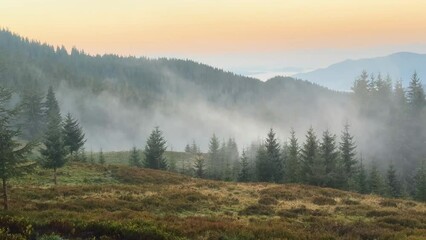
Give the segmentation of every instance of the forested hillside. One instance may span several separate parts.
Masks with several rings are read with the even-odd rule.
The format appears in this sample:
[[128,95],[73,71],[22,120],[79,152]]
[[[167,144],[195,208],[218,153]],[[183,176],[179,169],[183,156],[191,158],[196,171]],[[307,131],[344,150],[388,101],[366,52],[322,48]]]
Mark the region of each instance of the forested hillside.
[[[264,83],[256,79],[244,77],[205,65],[188,60],[123,57],[114,55],[90,56],[79,50],[73,49],[68,52],[64,47],[55,47],[26,39],[4,30],[0,32],[0,82],[3,86],[14,90],[21,96],[25,89],[37,91],[43,96],[50,85],[55,89],[63,113],[70,112],[80,120],[87,133],[88,139],[88,147],[119,150],[125,149],[134,144],[143,144],[151,128],[158,125],[164,129],[170,147],[182,150],[185,144],[194,138],[205,150],[210,135],[214,132],[223,137],[234,137],[246,145],[262,135],[271,125],[286,133],[291,126],[304,131],[307,126],[334,127],[329,122],[328,115],[333,111],[347,105],[348,96],[310,83],[289,78],[277,77]],[[335,119],[339,129],[345,116],[340,113]],[[187,129],[191,130],[190,136]]]

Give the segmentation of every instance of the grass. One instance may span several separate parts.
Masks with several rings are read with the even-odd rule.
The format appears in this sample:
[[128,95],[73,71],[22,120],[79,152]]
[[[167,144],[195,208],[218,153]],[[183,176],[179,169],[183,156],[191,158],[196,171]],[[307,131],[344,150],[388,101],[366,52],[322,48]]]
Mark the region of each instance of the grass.
[[182,175],[160,171],[136,168],[120,165],[108,165],[104,166],[79,163],[72,163],[59,170],[59,186],[52,186],[52,171],[38,169],[29,175],[10,183],[11,210],[0,214],[0,239],[194,239],[426,239],[426,204],[417,202],[382,198],[374,195],[363,195],[336,190],[295,184],[235,183],[212,181],[192,178]]

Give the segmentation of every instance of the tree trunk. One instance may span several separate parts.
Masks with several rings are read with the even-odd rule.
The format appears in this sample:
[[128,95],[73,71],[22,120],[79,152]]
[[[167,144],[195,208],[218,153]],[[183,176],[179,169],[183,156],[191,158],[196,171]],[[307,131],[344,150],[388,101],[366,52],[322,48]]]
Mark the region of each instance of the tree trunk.
[[54,171],[54,184],[57,185],[57,169],[55,166]]
[[4,210],[8,210],[9,206],[8,205],[8,200],[7,189],[7,185],[6,178],[4,178],[2,179],[3,183],[3,190],[4,206]]

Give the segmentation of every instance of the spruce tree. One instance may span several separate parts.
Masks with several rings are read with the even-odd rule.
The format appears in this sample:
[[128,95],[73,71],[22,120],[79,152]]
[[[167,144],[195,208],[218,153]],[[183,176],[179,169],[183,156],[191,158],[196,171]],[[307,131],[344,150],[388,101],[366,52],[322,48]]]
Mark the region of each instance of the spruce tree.
[[68,113],[65,118],[64,123],[63,129],[64,139],[64,144],[67,149],[72,157],[83,147],[86,141],[85,139],[85,135],[77,120],[76,120],[72,117],[70,113]]
[[336,136],[332,134],[326,129],[323,134],[321,143],[319,148],[320,156],[324,164],[324,168],[325,176],[324,175],[325,182],[325,186],[331,187],[335,187],[337,185],[336,181],[337,169],[337,163],[339,155],[338,151],[338,147],[336,143]]
[[43,95],[39,92],[37,87],[25,89],[22,97],[21,108],[22,109],[21,113],[23,122],[22,125],[23,135],[26,139],[33,140],[37,140],[43,136],[45,119],[43,113]]
[[191,153],[192,152],[191,149],[190,145],[188,143],[185,147],[185,152],[187,153]]
[[271,175],[272,170],[271,169],[272,165],[268,161],[268,157],[266,149],[264,145],[263,145],[258,148],[256,156],[256,168],[257,180],[263,182],[272,182],[273,180],[272,173]]
[[266,152],[267,156],[267,163],[271,165],[269,168],[271,170],[270,172],[272,179],[272,181],[277,182],[282,182],[283,180],[284,172],[283,163],[280,154],[280,146],[277,139],[276,140],[275,134],[272,128],[271,128],[267,136],[265,143]]
[[313,179],[314,174],[313,170],[314,166],[319,159],[318,152],[318,141],[314,131],[312,127],[308,130],[306,137],[306,140],[301,150],[301,166],[300,171],[301,181],[304,183],[312,184],[316,184]]
[[300,150],[297,138],[295,136],[295,131],[292,129],[290,133],[291,135],[289,143],[287,150],[287,155],[285,163],[285,176],[286,182],[293,183],[295,183],[299,181],[299,163],[300,153],[299,155]]
[[250,179],[250,173],[248,157],[244,148],[241,157],[241,166],[240,171],[238,177],[238,181],[243,182],[248,182]]
[[425,161],[422,161],[420,168],[417,171],[415,179],[416,190],[415,197],[416,200],[426,202],[426,166]]
[[401,188],[399,180],[394,167],[393,164],[390,164],[387,171],[387,192],[388,196],[397,198],[401,196]]
[[167,163],[166,159],[164,155],[165,152],[167,147],[166,145],[166,141],[162,135],[162,133],[159,129],[159,127],[155,127],[155,128],[150,135],[148,139],[146,144],[144,153],[145,155],[145,164],[147,168],[166,170],[167,168]]
[[370,171],[369,176],[369,192],[379,195],[383,194],[383,185],[382,176],[378,170],[376,165],[373,161]]
[[54,93],[52,88],[50,87],[47,95],[46,102],[46,112],[45,112],[47,119],[47,130],[46,130],[43,142],[44,146],[40,151],[42,157],[41,162],[42,166],[49,169],[53,169],[54,173],[53,181],[56,186],[57,184],[57,169],[63,167],[66,162],[66,151],[64,146],[63,137],[61,118],[59,107]]
[[418,111],[424,107],[425,103],[425,94],[420,80],[416,72],[414,72],[410,81],[407,94],[408,100],[409,105],[416,111]]
[[220,143],[218,139],[214,133],[210,140],[209,144],[208,159],[207,168],[208,176],[209,178],[218,179],[220,178],[220,170],[219,172],[220,166]]
[[142,166],[142,162],[139,152],[136,147],[133,147],[131,151],[130,157],[129,160],[129,165],[132,166],[136,167],[140,167]]
[[94,155],[93,154],[93,150],[91,150],[89,160],[90,163],[93,164],[95,163]]
[[355,153],[356,146],[352,136],[349,132],[349,125],[347,122],[344,127],[344,129],[342,133],[340,145],[340,159],[344,168],[345,178],[345,183],[349,188],[350,182],[355,172],[355,167],[357,163],[356,158],[355,160],[356,151]]
[[11,126],[12,121],[16,120],[17,109],[9,109],[10,101],[12,96],[11,92],[1,87],[0,88],[0,177],[2,181],[3,202],[5,211],[9,208],[8,190],[7,188],[9,179],[21,176],[31,170],[34,165],[27,160],[27,156],[31,151],[34,146],[33,142],[23,145],[16,140],[19,135],[20,137],[20,132]]
[[368,185],[367,174],[364,166],[362,158],[361,158],[359,166],[357,173],[357,179],[356,177],[357,183],[357,191],[362,194],[365,194],[369,192]]
[[104,165],[106,163],[102,148],[101,147],[99,154],[98,163],[102,165]]
[[201,153],[197,153],[195,160],[194,165],[195,176],[199,178],[204,178],[205,176],[205,160],[202,154]]

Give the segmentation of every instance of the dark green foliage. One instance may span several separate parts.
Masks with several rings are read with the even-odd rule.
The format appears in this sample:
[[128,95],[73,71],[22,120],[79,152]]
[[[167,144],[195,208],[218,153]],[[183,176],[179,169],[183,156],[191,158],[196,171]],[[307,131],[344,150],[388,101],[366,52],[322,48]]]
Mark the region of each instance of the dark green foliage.
[[267,136],[265,143],[266,153],[267,157],[267,161],[271,166],[270,168],[271,180],[275,182],[282,182],[284,173],[283,163],[282,159],[280,155],[280,146],[274,132],[272,128],[271,128]]
[[356,152],[355,153],[356,146],[352,136],[349,131],[349,125],[347,122],[344,127],[344,129],[342,133],[340,145],[340,155],[344,172],[344,184],[346,184],[348,188],[349,186],[349,182],[354,175],[355,171],[355,166],[357,162],[355,158]]
[[52,87],[50,87],[47,96],[46,101],[46,105],[47,127],[43,141],[44,147],[40,151],[42,156],[41,161],[42,166],[54,170],[54,180],[55,186],[57,183],[57,178],[56,173],[57,169],[63,167],[67,160],[65,156],[66,156],[66,151],[64,146],[60,110],[54,93]]
[[98,163],[102,165],[104,165],[106,163],[105,158],[103,152],[102,148],[101,150],[100,148]]
[[76,120],[72,117],[70,113],[68,113],[65,118],[64,123],[63,129],[64,137],[64,144],[67,149],[71,155],[72,156],[76,153],[83,147],[86,140],[85,139],[85,135],[77,120]]
[[362,159],[361,159],[357,173],[356,179],[357,187],[357,191],[360,193],[365,194],[369,192],[367,175]]
[[319,148],[320,157],[323,162],[324,166],[324,178],[323,176],[324,185],[330,187],[335,187],[339,184],[336,183],[337,173],[337,163],[339,155],[338,151],[338,147],[336,143],[336,136],[332,134],[327,130],[323,134],[322,141]]
[[286,182],[293,183],[295,183],[299,181],[299,177],[300,169],[299,171],[300,163],[299,161],[300,157],[300,153],[299,155],[300,150],[297,138],[295,137],[295,133],[293,129],[291,131],[291,135],[288,147],[286,148],[287,152],[285,160],[285,176]]
[[34,146],[33,142],[25,145],[20,144],[16,139],[19,136],[20,132],[11,127],[11,122],[16,119],[17,109],[7,108],[11,99],[11,92],[1,87],[0,88],[0,177],[2,181],[2,186],[4,202],[4,209],[8,209],[8,195],[7,184],[9,179],[18,177],[24,174],[34,166],[27,160],[27,156],[31,151]]
[[401,187],[400,182],[396,173],[396,171],[393,165],[394,164],[390,164],[387,171],[387,192],[388,196],[393,197],[400,197],[401,195]]
[[26,139],[33,140],[40,139],[43,135],[45,119],[43,113],[43,95],[38,91],[38,87],[34,86],[33,87],[29,86],[29,88],[26,88],[23,94],[21,103],[21,107],[22,111],[21,110],[22,126],[23,135]]
[[241,160],[241,166],[240,171],[238,177],[238,181],[242,182],[246,182],[250,181],[250,170],[249,166],[248,157],[245,150],[244,149],[241,155],[240,162]]
[[140,154],[136,147],[133,147],[131,151],[130,157],[129,160],[129,165],[132,166],[138,167],[142,167],[142,162]]
[[409,105],[416,111],[424,107],[425,103],[425,94],[421,83],[419,77],[418,77],[416,72],[414,72],[409,85],[407,94],[408,100]]
[[304,183],[313,184],[317,184],[316,180],[314,176],[314,166],[320,166],[316,163],[320,160],[318,151],[319,151],[318,141],[316,136],[312,127],[307,131],[307,133],[305,142],[302,147],[301,152],[301,173],[300,171],[301,181]]
[[256,168],[257,180],[263,182],[270,182],[272,181],[272,177],[270,173],[271,172],[271,164],[269,164],[266,149],[262,144],[257,151],[256,158]]
[[220,143],[218,139],[214,133],[209,142],[208,161],[207,165],[208,177],[211,178],[216,179],[220,179],[220,171],[221,167],[220,162]]
[[415,198],[420,201],[426,202],[426,170],[425,161],[422,161],[421,165],[417,171],[416,178],[415,176],[416,189]]
[[380,173],[377,168],[376,164],[373,162],[370,170],[369,177],[368,182],[369,180],[369,190],[371,193],[378,194],[382,194],[383,192],[383,182],[382,177]]
[[149,137],[146,144],[144,153],[145,155],[145,166],[148,168],[157,169],[161,169],[166,170],[167,168],[167,164],[166,160],[164,156],[164,152],[165,152],[167,147],[166,145],[166,141],[162,135],[162,133],[157,126],[152,132]]
[[195,176],[199,178],[204,178],[205,176],[205,160],[202,154],[200,153],[199,152],[196,156],[194,164],[194,168]]

